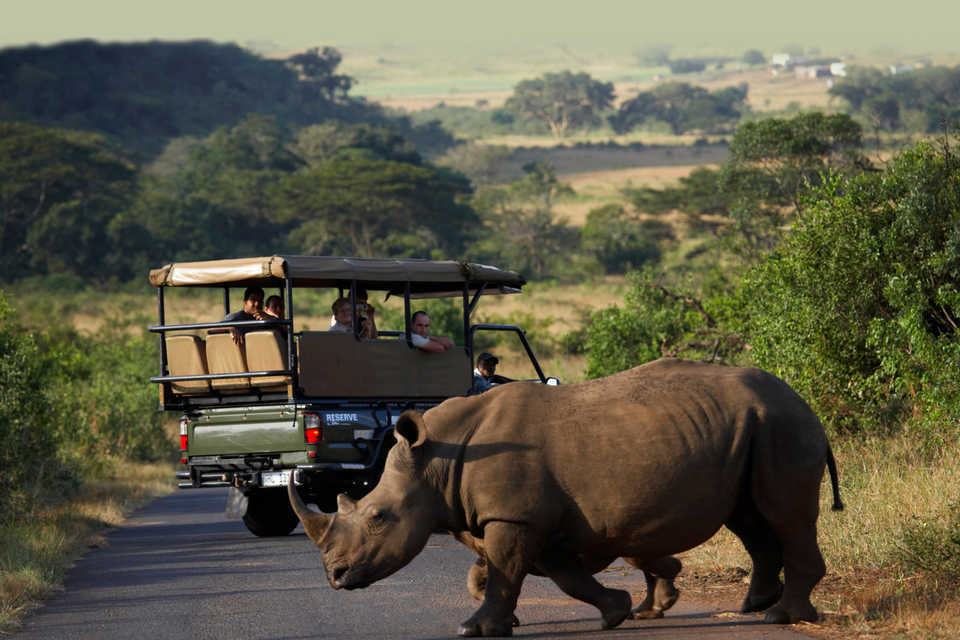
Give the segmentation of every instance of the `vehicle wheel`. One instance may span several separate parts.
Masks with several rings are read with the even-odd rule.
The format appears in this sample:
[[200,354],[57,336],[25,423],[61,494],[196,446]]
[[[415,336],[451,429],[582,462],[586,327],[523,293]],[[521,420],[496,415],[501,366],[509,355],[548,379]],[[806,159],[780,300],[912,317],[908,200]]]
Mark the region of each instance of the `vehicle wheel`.
[[266,489],[252,492],[248,497],[248,507],[242,518],[243,522],[250,532],[259,537],[286,536],[296,527],[299,521],[289,502],[286,489]]

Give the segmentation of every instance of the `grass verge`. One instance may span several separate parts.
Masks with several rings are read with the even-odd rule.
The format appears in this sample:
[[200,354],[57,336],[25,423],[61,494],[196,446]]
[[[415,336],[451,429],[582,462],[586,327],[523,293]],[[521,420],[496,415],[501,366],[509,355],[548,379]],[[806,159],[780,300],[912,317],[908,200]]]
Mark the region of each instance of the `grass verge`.
[[156,497],[169,493],[174,489],[172,467],[168,464],[147,464],[116,461],[107,476],[88,481],[70,500],[60,500],[50,496],[36,496],[36,505],[28,516],[11,523],[0,525],[0,634],[7,634],[18,628],[24,615],[61,586],[67,571],[86,550],[106,545],[105,534],[108,528],[119,525],[130,512]]

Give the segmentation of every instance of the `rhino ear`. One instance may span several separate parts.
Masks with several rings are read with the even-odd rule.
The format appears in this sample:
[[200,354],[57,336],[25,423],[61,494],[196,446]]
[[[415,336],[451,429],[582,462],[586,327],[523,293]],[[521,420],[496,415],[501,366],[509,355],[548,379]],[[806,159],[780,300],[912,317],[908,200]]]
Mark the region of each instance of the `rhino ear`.
[[426,440],[426,427],[421,413],[410,410],[400,415],[395,425],[395,434],[400,438],[402,438],[411,449],[415,448],[423,444]]

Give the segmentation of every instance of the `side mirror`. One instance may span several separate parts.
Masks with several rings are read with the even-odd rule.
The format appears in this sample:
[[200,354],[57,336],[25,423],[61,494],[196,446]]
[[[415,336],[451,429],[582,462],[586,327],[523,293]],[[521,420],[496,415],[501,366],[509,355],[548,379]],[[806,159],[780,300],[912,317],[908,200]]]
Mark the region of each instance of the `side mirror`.
[[548,377],[546,380],[545,384],[549,386],[559,386],[560,384],[560,380],[555,377]]

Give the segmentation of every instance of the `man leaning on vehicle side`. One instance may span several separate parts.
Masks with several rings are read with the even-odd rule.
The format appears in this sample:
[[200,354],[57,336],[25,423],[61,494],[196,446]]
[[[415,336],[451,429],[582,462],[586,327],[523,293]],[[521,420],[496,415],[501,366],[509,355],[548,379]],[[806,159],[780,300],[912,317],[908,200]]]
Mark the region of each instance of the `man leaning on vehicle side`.
[[[411,317],[411,341],[413,346],[427,352],[438,353],[445,351],[454,346],[453,340],[448,337],[442,336],[430,336],[430,319],[428,315],[425,311],[420,310],[414,313]],[[405,337],[401,335],[401,340]]]

